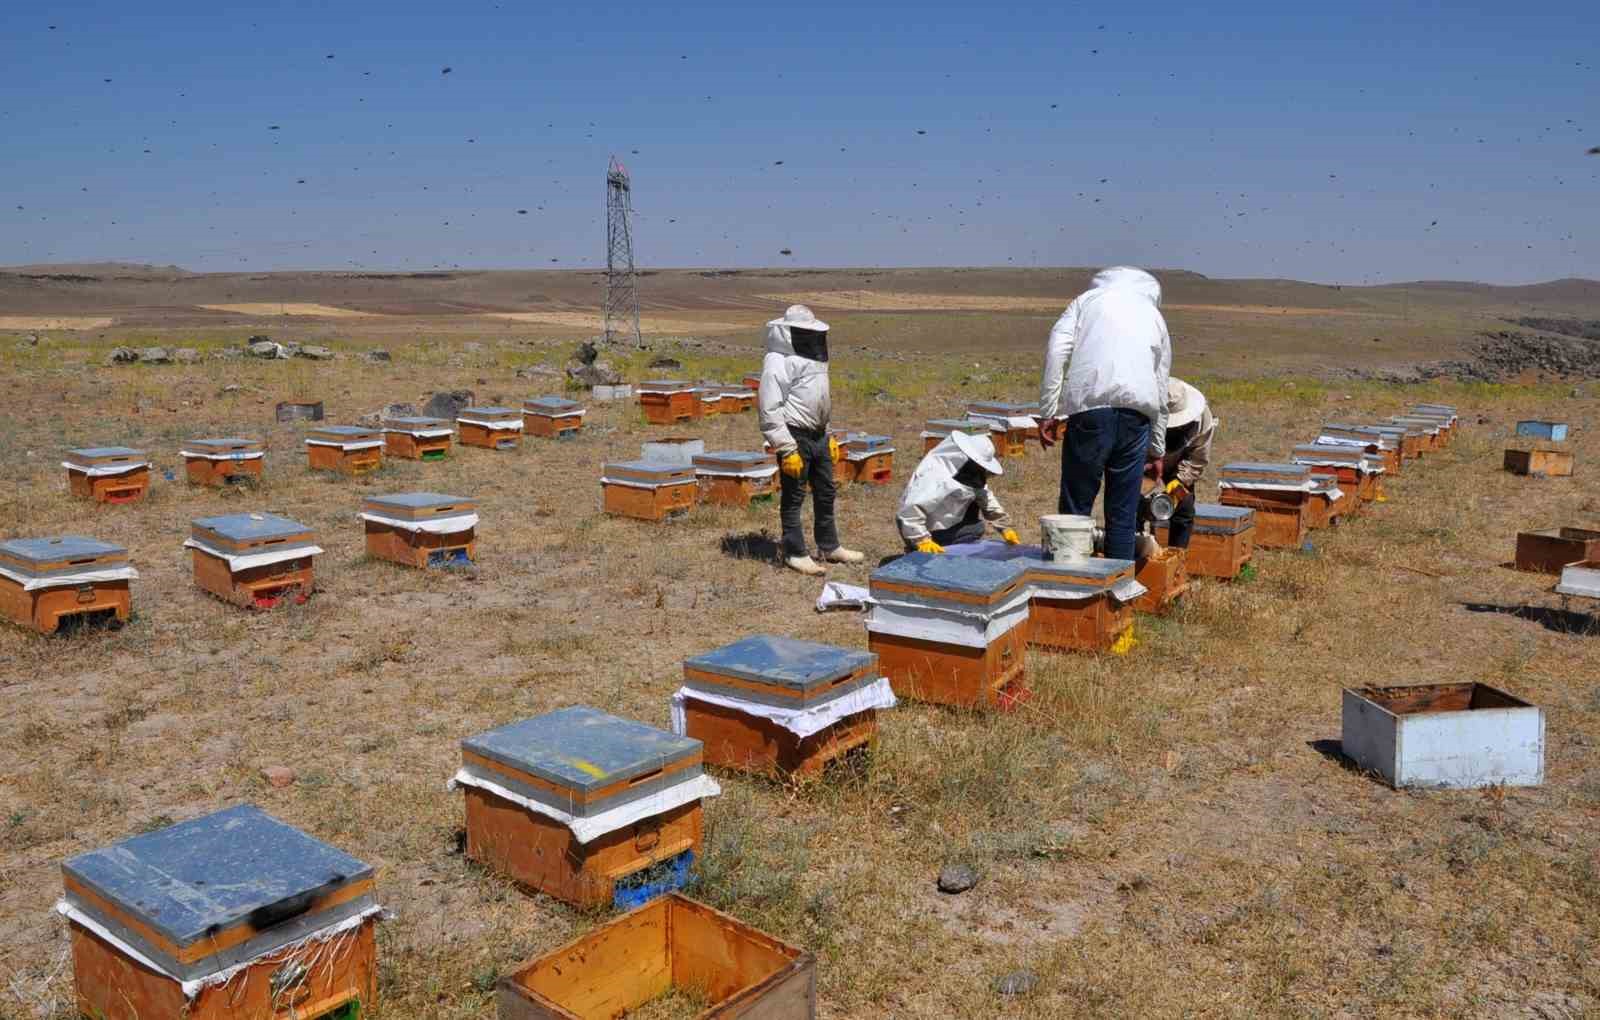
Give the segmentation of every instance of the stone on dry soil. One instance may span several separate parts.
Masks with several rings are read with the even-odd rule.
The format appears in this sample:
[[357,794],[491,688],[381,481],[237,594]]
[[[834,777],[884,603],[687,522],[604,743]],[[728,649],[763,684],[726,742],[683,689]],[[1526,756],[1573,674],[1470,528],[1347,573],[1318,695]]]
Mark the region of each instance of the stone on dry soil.
[[170,364],[172,360],[171,356],[164,347],[147,347],[140,350],[138,356],[140,362],[148,364]]
[[286,356],[279,344],[269,340],[253,341],[247,347],[248,352],[253,356],[265,359],[275,359]]
[[201,360],[201,356],[198,350],[191,348],[179,348],[172,351],[172,357],[174,361],[184,364],[193,364],[197,363]]
[[476,396],[471,390],[456,390],[439,392],[431,394],[423,409],[423,416],[432,417],[453,421],[465,407],[472,406]]
[[939,891],[948,894],[958,894],[972,889],[979,882],[979,876],[973,868],[965,865],[950,865],[943,868],[939,874],[937,884]]
[[997,979],[994,983],[994,989],[997,994],[1004,996],[1015,996],[1028,994],[1036,988],[1039,980],[1036,974],[1028,970],[1018,970]]
[[576,362],[569,364],[566,370],[568,378],[578,385],[589,388],[599,385],[616,385],[621,383],[623,377],[605,361],[597,361],[588,364]]
[[315,360],[331,360],[335,358],[335,352],[326,346],[316,345],[304,345],[295,350],[294,354],[299,357]]
[[552,366],[538,364],[525,366],[516,370],[515,377],[528,379],[560,376],[560,370]]
[[373,349],[364,352],[363,356],[364,360],[374,363],[384,363],[392,361],[391,355],[387,350],[381,349]]
[[261,770],[262,777],[269,785],[275,788],[285,788],[294,783],[297,777],[293,769],[282,766],[268,766]]
[[659,356],[649,361],[649,368],[654,369],[673,371],[681,370],[683,366],[677,359],[666,356]]
[[139,353],[130,347],[115,347],[108,356],[108,364],[132,364],[139,360]]

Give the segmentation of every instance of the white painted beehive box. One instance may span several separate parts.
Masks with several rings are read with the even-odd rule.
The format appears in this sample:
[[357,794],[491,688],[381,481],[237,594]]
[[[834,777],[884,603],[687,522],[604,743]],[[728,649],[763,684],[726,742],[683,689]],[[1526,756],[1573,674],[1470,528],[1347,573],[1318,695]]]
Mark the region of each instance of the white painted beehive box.
[[1347,689],[1343,690],[1342,733],[1343,753],[1363,769],[1375,772],[1394,787],[1465,789],[1498,785],[1535,787],[1544,781],[1545,718],[1542,709],[1485,684],[1468,682]]

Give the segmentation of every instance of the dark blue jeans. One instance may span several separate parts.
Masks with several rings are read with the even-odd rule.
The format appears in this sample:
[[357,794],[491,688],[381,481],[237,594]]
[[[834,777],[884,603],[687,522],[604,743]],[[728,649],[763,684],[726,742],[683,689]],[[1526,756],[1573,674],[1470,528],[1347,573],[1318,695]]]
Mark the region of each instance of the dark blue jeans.
[[1090,516],[1104,478],[1105,557],[1128,560],[1134,559],[1136,523],[1143,474],[1151,432],[1150,421],[1140,412],[1123,408],[1102,408],[1070,415],[1063,444],[1058,513]]

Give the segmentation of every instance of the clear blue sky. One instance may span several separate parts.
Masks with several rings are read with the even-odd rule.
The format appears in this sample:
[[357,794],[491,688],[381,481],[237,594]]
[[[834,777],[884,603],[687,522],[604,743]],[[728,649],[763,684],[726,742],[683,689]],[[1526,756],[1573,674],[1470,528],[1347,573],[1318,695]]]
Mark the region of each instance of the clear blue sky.
[[1335,282],[1442,278],[1518,282],[1600,273],[1600,128],[1600,2],[1119,4],[697,3],[360,2],[235,4],[102,1],[11,5],[1,37],[0,264],[123,259],[206,269],[506,267],[585,267],[603,263],[605,164],[615,151],[635,176],[637,258],[644,266],[1145,264],[1229,276],[1279,276]]

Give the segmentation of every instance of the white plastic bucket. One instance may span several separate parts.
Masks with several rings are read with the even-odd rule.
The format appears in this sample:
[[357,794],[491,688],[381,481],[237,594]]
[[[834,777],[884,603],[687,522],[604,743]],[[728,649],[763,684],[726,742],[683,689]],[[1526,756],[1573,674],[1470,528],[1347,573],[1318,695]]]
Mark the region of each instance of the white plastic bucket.
[[1093,557],[1095,523],[1093,517],[1076,515],[1055,514],[1042,516],[1040,520],[1043,550],[1046,559],[1059,562],[1080,562]]

